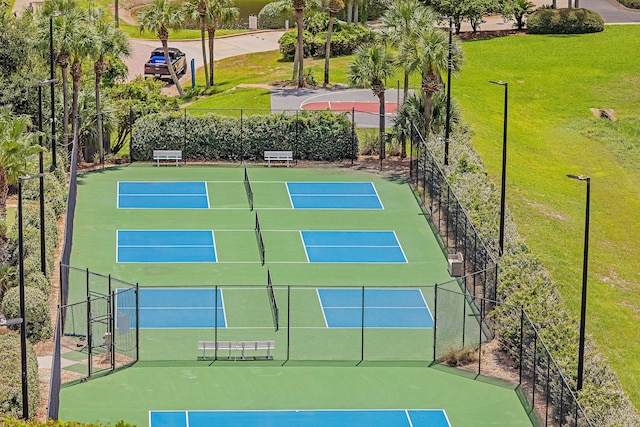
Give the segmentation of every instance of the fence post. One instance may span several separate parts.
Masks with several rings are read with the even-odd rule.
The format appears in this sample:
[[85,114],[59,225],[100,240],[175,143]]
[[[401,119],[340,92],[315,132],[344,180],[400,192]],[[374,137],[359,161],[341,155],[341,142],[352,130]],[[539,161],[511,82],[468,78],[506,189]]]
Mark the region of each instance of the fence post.
[[134,159],[133,151],[132,146],[133,123],[133,111],[131,106],[129,109],[129,143],[130,163],[133,163]]
[[185,107],[184,112],[184,118],[183,122],[184,126],[184,133],[183,148],[182,150],[184,154],[183,159],[184,164],[186,164],[187,160],[187,146],[188,148],[187,139],[187,110]]
[[364,337],[365,325],[365,286],[362,286],[362,297],[361,301],[362,305],[361,314],[361,358],[360,362],[363,362],[364,358],[364,341],[365,335]]
[[478,375],[482,374],[481,373],[481,367],[482,339],[482,332],[483,316],[485,299],[481,298],[480,303],[479,326],[479,332],[478,355]]
[[438,309],[437,311],[438,305],[438,300],[437,296],[438,292],[438,285],[436,282],[434,289],[434,315],[433,338],[433,361],[435,362],[437,358],[437,329]]
[[524,336],[524,308],[522,305],[520,316],[520,338],[519,361],[519,384],[522,385],[523,362],[523,358]]
[[356,144],[355,131],[355,107],[352,107],[351,122],[351,165],[355,164],[354,163],[354,160],[358,154],[358,148]]
[[243,141],[243,110],[241,107],[240,112],[240,151],[239,155],[241,164],[242,163],[244,163]]
[[139,321],[139,286],[138,282],[136,282],[135,291],[136,301],[135,305],[136,309],[136,332],[135,330],[136,336],[136,361],[139,361],[139,328],[140,330]]

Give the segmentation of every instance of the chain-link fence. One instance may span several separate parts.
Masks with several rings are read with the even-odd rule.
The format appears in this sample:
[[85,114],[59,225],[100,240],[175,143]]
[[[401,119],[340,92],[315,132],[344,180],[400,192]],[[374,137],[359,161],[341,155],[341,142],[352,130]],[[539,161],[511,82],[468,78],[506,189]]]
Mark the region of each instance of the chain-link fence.
[[[80,380],[114,370],[131,364],[138,360],[138,286],[103,275],[61,264],[61,276],[67,280],[67,286],[74,290],[72,297],[74,302],[59,306],[55,328],[54,343],[48,412],[48,417],[55,420],[58,416],[60,386],[64,383]],[[84,297],[80,298],[76,291],[80,289],[85,291]]]
[[[578,402],[575,394],[525,311],[521,308],[506,305],[464,292],[457,291],[438,285],[435,289],[434,307],[435,327],[434,359],[453,365],[458,365],[478,375],[496,378],[517,386],[517,391],[532,419],[545,426],[593,426]],[[515,348],[501,345],[503,335],[508,333],[516,335],[519,345]],[[490,305],[501,313],[494,320],[495,312],[489,313],[483,308]],[[500,328],[500,322],[509,322],[509,328]]]
[[484,298],[487,302],[482,309],[484,318],[494,307],[493,301],[497,301],[497,262],[474,226],[469,216],[454,193],[438,163],[426,146],[425,140],[412,122],[411,133],[410,162],[410,180],[424,211],[429,217],[441,244],[451,261],[460,263],[461,271],[459,275],[463,278],[466,287],[471,295]]

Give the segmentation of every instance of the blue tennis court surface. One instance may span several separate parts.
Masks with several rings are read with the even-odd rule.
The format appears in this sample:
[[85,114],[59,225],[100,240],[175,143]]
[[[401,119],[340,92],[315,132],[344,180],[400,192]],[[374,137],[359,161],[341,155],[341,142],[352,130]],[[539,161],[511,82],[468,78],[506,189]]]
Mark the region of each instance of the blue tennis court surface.
[[207,187],[205,182],[118,182],[118,208],[131,208],[160,209],[175,208],[186,209],[209,208],[209,203],[207,191]]
[[384,209],[378,196],[373,183],[369,182],[288,182],[287,187],[293,208],[298,209]]
[[149,411],[149,427],[226,427],[249,426],[272,427],[381,427],[450,427],[448,419],[444,410],[275,410],[271,411]]
[[117,230],[117,247],[116,262],[121,263],[192,263],[217,262],[214,235],[212,230]]
[[406,263],[407,261],[394,231],[300,231],[306,252],[308,261],[313,263]]
[[[433,319],[422,293],[419,289],[365,289],[364,296],[364,327],[377,328],[433,328]],[[357,328],[362,327],[363,315],[363,296],[362,289],[354,288],[317,289],[327,326],[331,328]]]
[[[139,306],[139,328],[215,328],[217,317],[217,327],[222,328],[226,327],[226,319],[221,290],[209,289],[155,288],[138,288]],[[131,297],[116,300],[116,307],[119,320],[126,316],[130,319],[135,319],[135,301],[131,301]],[[134,328],[134,323],[128,326]]]

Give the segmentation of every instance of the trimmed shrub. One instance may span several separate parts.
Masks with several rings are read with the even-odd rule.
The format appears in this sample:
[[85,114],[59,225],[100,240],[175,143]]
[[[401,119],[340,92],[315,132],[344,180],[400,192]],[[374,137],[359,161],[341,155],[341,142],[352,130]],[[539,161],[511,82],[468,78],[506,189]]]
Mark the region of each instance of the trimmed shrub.
[[[25,286],[25,311],[27,330],[27,338],[31,341],[41,341],[49,338],[52,332],[52,328],[50,320],[49,305],[47,297],[39,290],[33,287]],[[2,303],[2,311],[7,318],[13,318],[20,317],[20,304],[19,287],[15,287],[8,290],[5,294]]]
[[633,9],[640,9],[640,0],[618,0],[618,2],[627,7]]
[[[351,55],[358,46],[372,42],[375,38],[375,33],[361,25],[346,24],[335,22],[331,40],[331,56],[340,56]],[[324,57],[326,44],[326,28],[322,31],[314,35],[305,31],[303,39],[305,46],[305,57]],[[285,60],[293,60],[297,41],[297,31],[292,31],[284,34],[279,40],[280,50]]]
[[216,115],[202,116],[186,116],[186,123],[183,115],[158,113],[137,119],[132,133],[131,150],[136,160],[151,160],[153,149],[182,149],[184,158],[194,160],[219,160],[262,159],[264,150],[293,150],[297,159],[308,160],[334,161],[351,158],[357,153],[357,140],[352,142],[351,122],[345,114],[335,114],[329,111],[301,111],[294,115],[285,114],[252,115],[241,118]]
[[585,9],[539,9],[530,14],[527,19],[527,28],[530,34],[578,34],[600,32],[604,30],[604,22],[601,16],[597,13],[593,11]]
[[[1,419],[5,417],[22,417],[22,378],[20,338],[18,334],[0,329],[0,330],[0,362],[0,381],[2,392],[0,392],[0,425],[15,425]],[[30,414],[35,414],[39,401],[39,392],[38,361],[34,350],[30,343],[27,343],[27,370],[28,390]]]
[[[55,213],[55,217],[59,217],[64,212],[66,201],[66,190],[65,185],[54,176],[50,174],[45,174],[45,186],[44,190],[45,198],[45,204],[50,206]],[[33,179],[23,183],[23,200],[39,200],[39,180]]]
[[[290,61],[294,60],[297,41],[297,30],[293,30],[284,33],[279,40],[280,50],[285,60]],[[309,31],[303,31],[304,56],[309,57],[314,56],[313,50],[314,46],[313,41],[314,37]]]
[[50,295],[51,287],[49,280],[45,276],[40,270],[35,271],[31,271],[27,276],[25,273],[25,285],[40,290],[44,295],[48,297]]
[[285,12],[280,11],[277,2],[273,2],[265,5],[260,11],[257,17],[258,21],[258,28],[265,29],[280,29],[285,27],[285,21],[288,20],[291,26],[295,26],[295,19],[290,10]]

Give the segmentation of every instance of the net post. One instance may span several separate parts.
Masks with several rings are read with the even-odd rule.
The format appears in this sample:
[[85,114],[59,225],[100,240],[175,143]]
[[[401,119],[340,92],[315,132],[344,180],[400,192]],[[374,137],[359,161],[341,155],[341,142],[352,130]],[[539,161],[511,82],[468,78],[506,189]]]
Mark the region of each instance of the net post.
[[434,311],[433,318],[434,316],[433,337],[433,361],[435,362],[437,358],[437,328],[438,310],[437,312],[438,304],[438,297],[437,299],[438,291],[438,283],[436,283],[434,289]]
[[135,333],[136,337],[136,361],[139,361],[139,346],[140,348],[139,333],[140,326],[139,317],[139,286],[138,282],[136,282],[135,289],[135,299],[136,325]]
[[290,342],[291,320],[291,285],[288,285],[287,288],[287,351],[286,361],[287,363],[290,359]]
[[360,363],[362,363],[364,359],[364,353],[365,325],[365,286],[362,286],[361,309],[361,358]]

